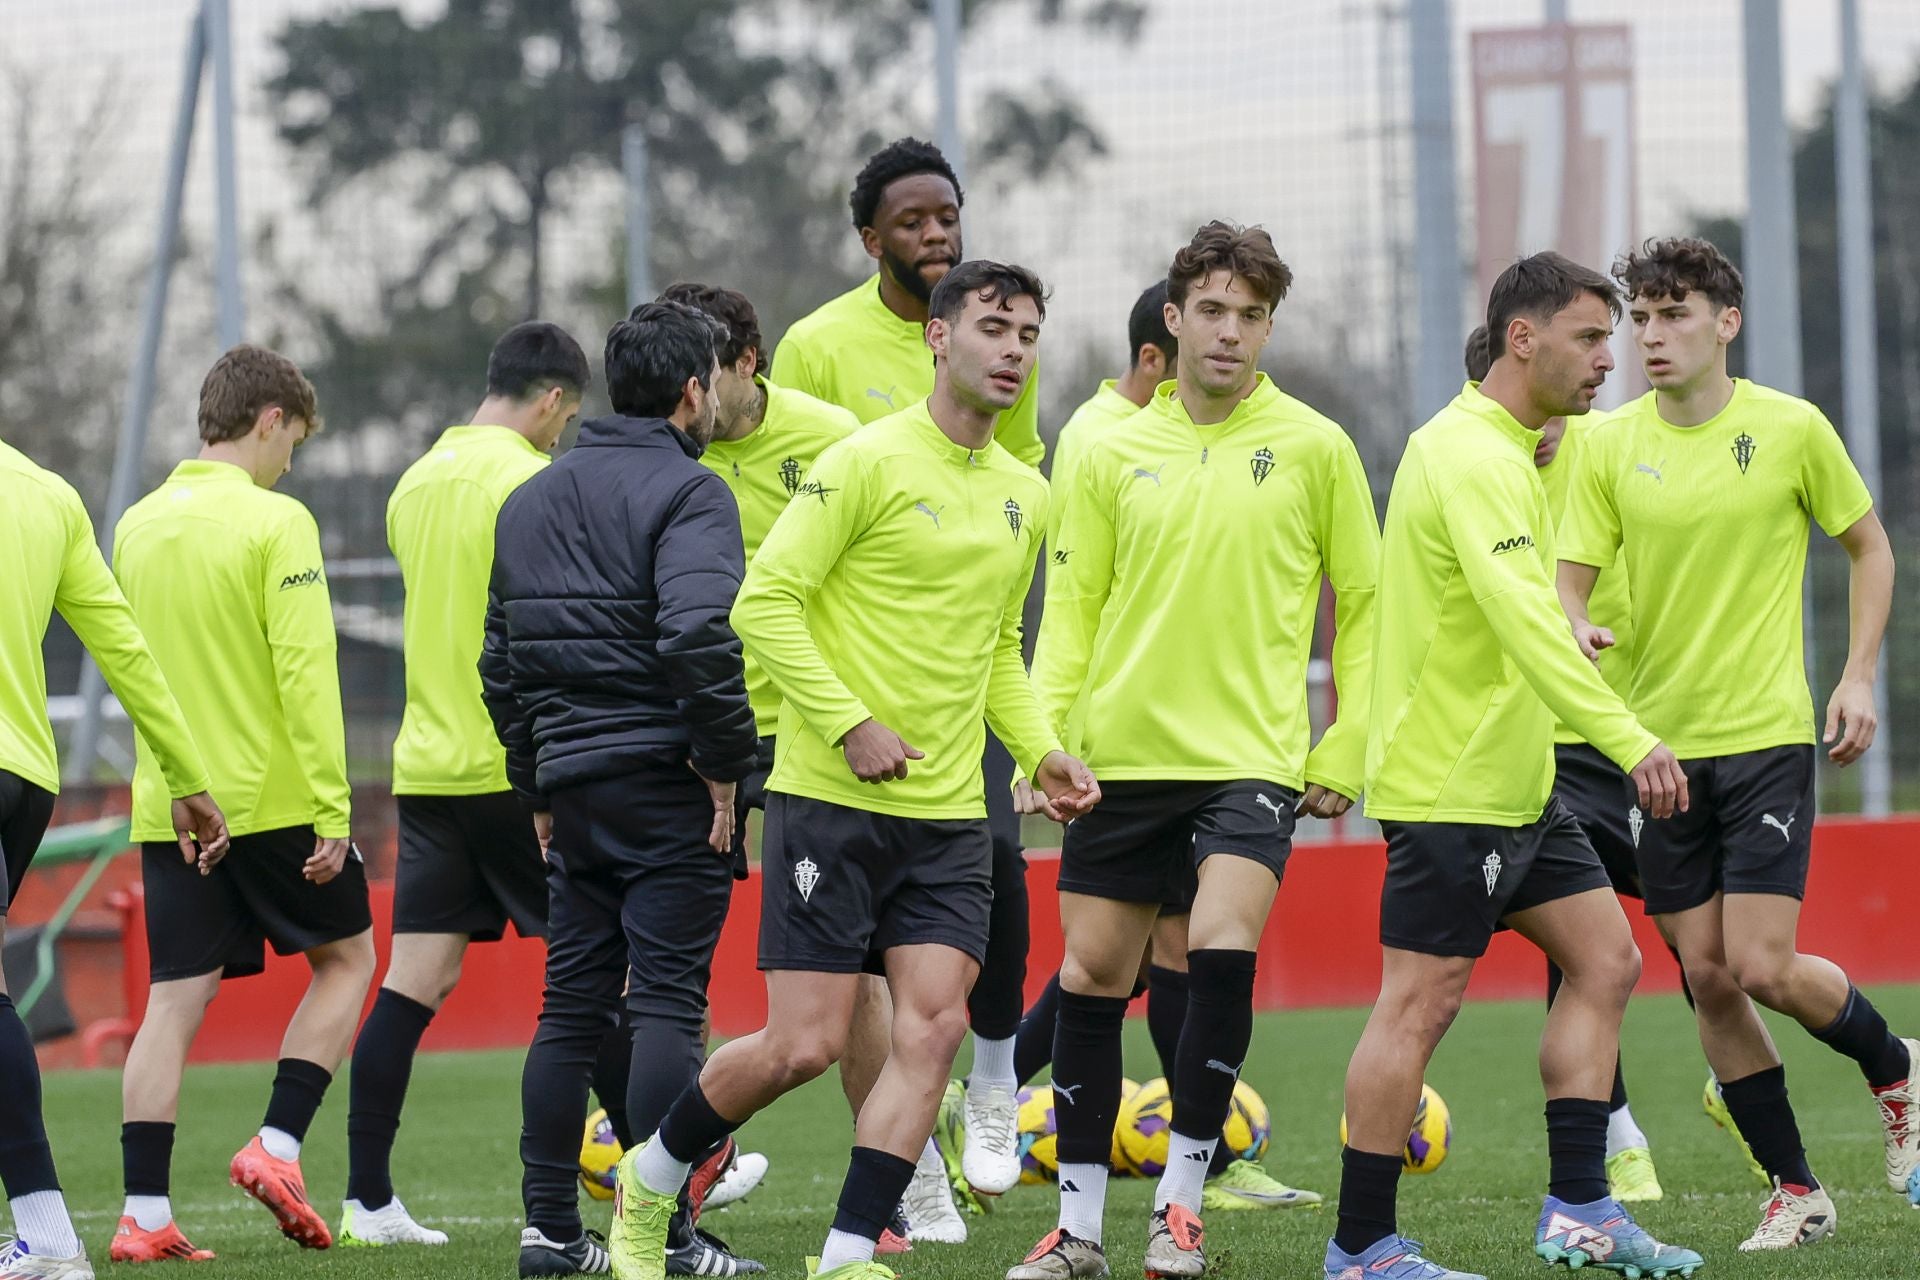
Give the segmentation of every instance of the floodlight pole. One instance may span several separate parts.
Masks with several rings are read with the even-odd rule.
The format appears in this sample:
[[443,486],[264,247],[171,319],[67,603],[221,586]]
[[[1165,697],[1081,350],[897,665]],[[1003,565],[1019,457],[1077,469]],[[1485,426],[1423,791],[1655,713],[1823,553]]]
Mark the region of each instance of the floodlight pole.
[[936,134],[937,145],[964,186],[966,171],[966,150],[960,123],[959,87],[959,69],[961,38],[960,0],[932,0],[935,40],[935,70],[937,105]]

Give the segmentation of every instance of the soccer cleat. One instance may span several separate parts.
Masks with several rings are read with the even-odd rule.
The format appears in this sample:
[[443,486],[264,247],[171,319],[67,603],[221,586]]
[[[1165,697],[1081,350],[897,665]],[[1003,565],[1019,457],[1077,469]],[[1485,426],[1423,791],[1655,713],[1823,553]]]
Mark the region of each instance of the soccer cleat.
[[[934,1135],[935,1144],[942,1157],[953,1200],[964,1214],[982,1215],[988,1211],[988,1204],[969,1184],[964,1171],[964,1153],[967,1141],[966,1122],[965,1088],[959,1080],[949,1080],[938,1110]],[[924,1175],[917,1168],[916,1178]]]
[[706,1156],[690,1170],[686,1191],[693,1222],[697,1223],[712,1190],[731,1165],[738,1152],[736,1141],[731,1136],[724,1138]]
[[1144,1260],[1144,1269],[1147,1280],[1168,1280],[1202,1276],[1206,1269],[1204,1250],[1204,1231],[1200,1218],[1181,1205],[1170,1204],[1164,1208],[1155,1210],[1150,1218],[1149,1235]]
[[1315,1192],[1293,1188],[1273,1178],[1259,1163],[1249,1160],[1234,1160],[1218,1175],[1204,1183],[1202,1209],[1207,1212],[1255,1210],[1273,1208],[1318,1208],[1323,1198]]
[[1735,1141],[1746,1164],[1762,1184],[1771,1187],[1772,1181],[1753,1153],[1750,1146],[1739,1130],[1721,1095],[1718,1080],[1710,1073],[1705,1086],[1702,1103],[1705,1114]]
[[433,1246],[445,1245],[449,1239],[445,1232],[424,1227],[414,1221],[397,1197],[379,1210],[368,1210],[357,1200],[349,1199],[343,1202],[342,1224],[337,1243],[344,1247],[377,1247],[395,1244],[409,1244]]
[[1097,1280],[1110,1274],[1103,1250],[1098,1243],[1079,1238],[1060,1227],[1044,1236],[1022,1262],[1007,1270],[1006,1280]]
[[730,1167],[707,1194],[704,1209],[708,1211],[715,1211],[741,1201],[760,1185],[769,1169],[769,1161],[765,1155],[758,1153],[738,1153]]
[[6,1242],[4,1249],[0,1249],[0,1280],[95,1280],[95,1273],[84,1251],[68,1257],[51,1257],[32,1254],[23,1240],[14,1239]]
[[298,1160],[281,1160],[268,1153],[257,1134],[233,1158],[230,1164],[230,1181],[269,1209],[276,1219],[282,1234],[305,1248],[326,1249],[333,1243],[330,1230],[308,1200]]
[[1909,1073],[1905,1080],[1873,1091],[1880,1113],[1884,1136],[1886,1172],[1889,1184],[1895,1191],[1909,1191],[1910,1178],[1920,1167],[1920,1041],[1906,1038],[1903,1042],[1909,1055]]
[[976,1086],[967,1087],[964,1104],[967,1141],[962,1156],[963,1173],[969,1186],[979,1194],[993,1196],[1004,1194],[1019,1183],[1020,1171],[1018,1139],[1017,1101],[1013,1092],[1001,1086]]
[[1650,1151],[1647,1147],[1627,1148],[1606,1159],[1605,1165],[1611,1197],[1620,1203],[1637,1203],[1659,1201],[1664,1195]]
[[1913,1173],[1909,1175],[1906,1191],[1911,1207],[1920,1211],[1920,1169],[1916,1169]]
[[1584,1266],[1617,1272],[1631,1279],[1692,1276],[1705,1262],[1698,1252],[1658,1242],[1611,1196],[1587,1205],[1570,1205],[1550,1195],[1544,1201],[1536,1233],[1535,1253],[1550,1265],[1561,1264],[1576,1270]]
[[200,1262],[213,1260],[217,1255],[210,1250],[196,1248],[189,1243],[174,1222],[170,1221],[161,1227],[150,1231],[141,1229],[132,1216],[122,1216],[109,1249],[110,1261],[132,1263],[170,1261]]
[[818,1270],[820,1259],[816,1257],[807,1257],[806,1262],[808,1280],[901,1280],[898,1274],[883,1264],[872,1261],[847,1263],[824,1272]]
[[723,1239],[689,1225],[676,1244],[671,1244],[666,1253],[665,1271],[667,1276],[727,1277],[763,1274],[766,1269],[763,1263],[736,1255]]
[[527,1227],[521,1233],[517,1273],[521,1278],[567,1276],[585,1274],[608,1274],[611,1269],[610,1258],[598,1233],[588,1230],[577,1240],[564,1244],[553,1241],[537,1228]]
[[956,1245],[965,1243],[968,1235],[967,1226],[955,1206],[950,1190],[942,1157],[937,1153],[923,1151],[906,1193],[904,1208],[910,1238],[917,1241]]
[[903,1203],[896,1208],[892,1219],[876,1241],[875,1253],[879,1255],[894,1255],[911,1252],[913,1247],[910,1227]]
[[1422,1246],[1418,1242],[1399,1236],[1386,1236],[1358,1255],[1345,1253],[1330,1239],[1325,1256],[1323,1280],[1488,1280],[1484,1276],[1450,1270],[1424,1258]]
[[1776,1182],[1772,1192],[1763,1205],[1763,1217],[1755,1232],[1738,1247],[1743,1252],[1780,1250],[1812,1244],[1836,1234],[1837,1218],[1832,1200],[1823,1188],[1806,1189]]
[[670,1228],[677,1207],[678,1193],[663,1192],[647,1187],[636,1174],[637,1156],[647,1145],[643,1143],[625,1154],[617,1165],[613,1215],[607,1248],[615,1280],[664,1280]]

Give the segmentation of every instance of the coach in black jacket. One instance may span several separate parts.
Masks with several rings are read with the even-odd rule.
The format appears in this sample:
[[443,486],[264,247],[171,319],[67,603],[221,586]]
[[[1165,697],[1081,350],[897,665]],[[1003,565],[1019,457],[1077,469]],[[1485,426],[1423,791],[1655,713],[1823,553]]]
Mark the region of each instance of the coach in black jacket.
[[[636,1052],[625,1095],[629,1131],[648,1134],[700,1068],[709,966],[731,898],[734,783],[754,768],[757,737],[745,689],[740,642],[726,621],[745,569],[737,507],[725,483],[697,460],[714,429],[714,322],[675,303],[639,307],[609,333],[604,360],[614,415],[585,423],[572,450],[509,496],[498,518],[481,673],[485,698],[507,754],[510,781],[537,810],[550,814],[548,946],[544,1004],[523,1072],[523,1196],[528,1222],[519,1251],[521,1276],[605,1271],[604,1255],[583,1230],[575,1186],[589,1082],[599,1045],[625,987]],[[713,1251],[686,1229],[678,1241],[689,1251]],[[712,1261],[688,1257],[697,1274],[714,1273]]]

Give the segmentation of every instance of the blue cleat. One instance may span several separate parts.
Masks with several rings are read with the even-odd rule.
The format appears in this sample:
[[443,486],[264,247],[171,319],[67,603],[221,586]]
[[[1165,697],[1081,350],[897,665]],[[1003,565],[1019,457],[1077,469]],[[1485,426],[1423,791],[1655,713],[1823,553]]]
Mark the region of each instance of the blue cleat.
[[1640,1227],[1623,1207],[1610,1197],[1589,1204],[1569,1205],[1550,1195],[1545,1200],[1536,1233],[1535,1253],[1550,1265],[1563,1264],[1573,1270],[1588,1266],[1619,1273],[1631,1280],[1692,1276],[1705,1262],[1695,1251],[1662,1244]]
[[1420,1243],[1396,1235],[1385,1237],[1357,1256],[1348,1254],[1330,1240],[1325,1255],[1324,1280],[1486,1280],[1484,1276],[1450,1270],[1423,1258]]
[[1920,1211],[1920,1168],[1916,1168],[1909,1176],[1907,1183],[1906,1192],[1912,1207]]

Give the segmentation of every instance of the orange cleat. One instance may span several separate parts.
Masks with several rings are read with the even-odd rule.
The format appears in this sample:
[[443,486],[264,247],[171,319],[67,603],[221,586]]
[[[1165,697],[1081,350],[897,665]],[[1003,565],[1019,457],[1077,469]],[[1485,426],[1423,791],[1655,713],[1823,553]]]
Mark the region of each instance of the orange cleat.
[[213,1260],[216,1256],[212,1250],[194,1248],[173,1221],[151,1231],[141,1229],[132,1216],[122,1216],[110,1245],[109,1256],[111,1261],[135,1263],[173,1261],[203,1262]]
[[279,1160],[266,1151],[260,1138],[256,1136],[234,1156],[230,1166],[230,1180],[273,1212],[283,1234],[305,1248],[326,1249],[332,1245],[332,1236],[325,1222],[309,1203],[298,1161]]

